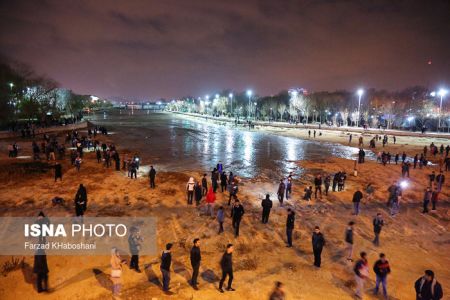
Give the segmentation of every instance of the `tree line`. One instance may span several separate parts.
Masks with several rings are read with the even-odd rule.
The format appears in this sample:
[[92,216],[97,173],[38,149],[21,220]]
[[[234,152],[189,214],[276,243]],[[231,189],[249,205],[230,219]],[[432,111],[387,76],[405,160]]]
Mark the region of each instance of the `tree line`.
[[[198,98],[187,96],[169,103],[167,108],[171,110],[224,116],[223,115],[239,118],[273,121],[308,123],[318,123],[331,125],[362,126],[388,128],[418,129],[424,127],[436,130],[439,113],[440,98],[432,97],[428,88],[421,86],[414,86],[398,91],[377,90],[372,88],[365,91],[362,95],[358,115],[359,98],[356,93],[345,90],[311,92],[301,89],[284,90],[275,95],[267,96],[249,95],[245,92],[236,93],[230,90],[225,90],[209,99],[204,97]],[[450,127],[449,105],[444,100],[441,118],[441,129]]]
[[83,95],[77,94],[68,89],[61,88],[58,82],[53,79],[43,75],[38,74],[29,66],[25,64],[0,57],[0,125],[4,127],[11,123],[26,122],[32,122],[44,125],[52,124],[63,118],[80,118],[83,111],[95,109],[111,105],[106,101],[98,99],[94,101],[90,95]]

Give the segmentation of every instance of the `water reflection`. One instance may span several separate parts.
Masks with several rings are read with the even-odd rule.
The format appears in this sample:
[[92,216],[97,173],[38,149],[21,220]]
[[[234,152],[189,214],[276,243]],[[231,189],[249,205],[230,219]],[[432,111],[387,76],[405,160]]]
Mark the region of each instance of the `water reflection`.
[[119,138],[118,143],[121,147],[139,151],[144,164],[150,164],[159,165],[160,169],[179,170],[195,169],[209,171],[221,160],[227,170],[232,170],[244,177],[253,177],[264,174],[272,178],[277,178],[293,171],[299,175],[299,171],[295,162],[299,160],[323,160],[331,156],[347,158],[354,158],[359,149],[330,143],[322,143],[290,137],[286,137],[257,131],[239,130],[230,125],[217,125],[184,119],[169,114],[157,113],[149,113],[136,111],[134,116],[116,113],[108,114],[108,119],[98,118],[98,122],[117,132]]

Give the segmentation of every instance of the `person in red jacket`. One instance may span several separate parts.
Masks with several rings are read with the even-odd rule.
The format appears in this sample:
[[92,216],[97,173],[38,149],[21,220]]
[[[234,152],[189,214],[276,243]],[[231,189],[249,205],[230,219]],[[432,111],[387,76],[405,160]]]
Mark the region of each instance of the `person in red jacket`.
[[206,213],[208,214],[209,213],[214,219],[214,203],[216,199],[216,197],[212,187],[210,187],[206,197],[207,209]]
[[438,201],[439,194],[439,190],[436,186],[435,191],[432,192],[431,200],[432,204],[432,211],[435,211],[436,209],[436,205]]

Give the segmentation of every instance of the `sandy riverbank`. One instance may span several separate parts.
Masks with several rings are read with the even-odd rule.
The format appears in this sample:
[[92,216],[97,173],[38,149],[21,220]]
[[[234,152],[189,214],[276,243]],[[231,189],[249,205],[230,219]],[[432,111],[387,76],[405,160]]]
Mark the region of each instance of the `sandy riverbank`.
[[[346,222],[356,220],[355,253],[363,250],[368,252],[371,267],[380,251],[386,253],[392,268],[389,283],[391,299],[414,299],[413,284],[426,268],[433,268],[446,293],[450,282],[450,259],[447,254],[450,246],[449,225],[448,184],[442,193],[438,211],[425,216],[419,213],[423,187],[432,168],[411,170],[410,187],[403,196],[400,216],[391,219],[385,206],[387,186],[400,177],[400,166],[390,165],[384,167],[373,162],[360,165],[358,177],[349,176],[345,190],[308,203],[301,200],[304,186],[309,183],[315,174],[343,170],[352,175],[353,161],[332,158],[327,162],[302,161],[297,164],[307,170],[306,175],[294,183],[293,197],[286,206],[295,208],[297,216],[293,249],[285,248],[285,228],[286,208],[280,208],[275,200],[269,223],[265,225],[260,224],[260,194],[276,191],[276,182],[248,180],[242,182],[239,198],[243,201],[246,211],[241,227],[241,237],[235,239],[232,234],[228,207],[224,235],[216,235],[216,222],[204,215],[204,206],[197,208],[186,205],[184,187],[189,176],[201,177],[197,169],[182,173],[170,172],[158,172],[155,191],[148,188],[148,179],[141,174],[137,180],[130,180],[124,173],[104,168],[97,163],[93,153],[87,153],[79,173],[65,161],[63,182],[54,183],[52,172],[28,175],[6,171],[16,160],[6,158],[3,151],[0,196],[1,216],[34,216],[42,209],[50,216],[69,216],[73,214],[72,200],[80,181],[87,187],[89,200],[87,216],[156,216],[158,220],[158,250],[167,242],[174,242],[174,261],[171,286],[175,296],[167,297],[160,290],[159,257],[141,256],[141,267],[145,272],[138,274],[128,270],[124,271],[123,299],[266,299],[275,280],[284,281],[288,299],[322,299],[325,295],[330,299],[352,299],[354,288],[352,266],[345,261],[343,239]],[[32,257],[26,257],[24,267],[0,278],[0,293],[3,299],[110,299],[109,257],[48,257],[51,294],[37,295],[31,273]],[[235,292],[222,295],[217,292],[220,256],[227,242],[235,243]],[[199,291],[195,291],[186,283],[190,276],[189,251],[194,237],[200,237],[202,241],[202,262]],[[376,185],[376,200],[362,205],[362,214],[356,218],[351,215],[351,197],[355,190],[364,186],[370,181]],[[323,254],[323,266],[319,271],[312,266],[311,232],[315,225],[320,225],[328,243]],[[371,220],[378,210],[382,212],[387,224],[381,236],[381,248],[371,245],[372,233]],[[412,152],[424,146],[416,144],[390,146],[392,151],[405,149]],[[346,138],[324,133],[321,138],[327,141],[346,142]],[[66,199],[66,206],[52,207],[51,200],[55,195]],[[218,193],[217,205],[225,204],[229,195]],[[304,132],[298,130],[284,134],[305,138]],[[367,286],[368,293],[374,284],[373,271]],[[132,145],[118,145],[120,153],[126,147],[132,149]],[[11,258],[1,257],[1,263]],[[24,154],[30,151],[24,146]],[[115,137],[111,136],[106,139],[112,141]]]

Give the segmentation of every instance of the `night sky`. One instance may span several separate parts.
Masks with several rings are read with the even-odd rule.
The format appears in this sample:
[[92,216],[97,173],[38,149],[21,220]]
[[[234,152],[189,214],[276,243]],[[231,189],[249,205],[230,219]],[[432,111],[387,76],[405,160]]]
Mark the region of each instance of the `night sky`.
[[417,84],[425,85],[434,88],[443,85],[450,86],[450,0],[329,1],[321,0],[299,1],[265,0],[210,0],[106,1],[95,0],[85,1],[2,1],[0,3],[0,52],[8,57],[28,63],[38,72],[46,74],[76,92],[104,96],[120,96],[147,99],[180,97],[185,95],[200,96],[227,88],[239,90],[251,88],[261,95],[272,94],[291,87],[304,87],[311,91],[343,89],[353,90],[361,86],[394,90]]

